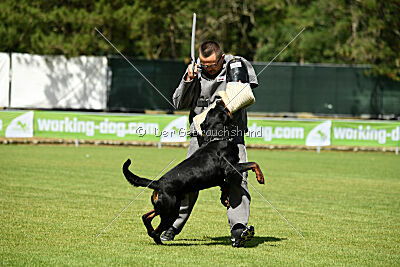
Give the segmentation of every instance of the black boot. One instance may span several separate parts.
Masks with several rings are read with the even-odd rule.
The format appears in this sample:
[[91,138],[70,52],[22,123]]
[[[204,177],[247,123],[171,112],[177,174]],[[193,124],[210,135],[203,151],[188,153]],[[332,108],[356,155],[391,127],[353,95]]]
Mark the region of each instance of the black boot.
[[161,236],[162,237],[160,237],[162,241],[170,241],[174,240],[175,235],[177,234],[177,230],[173,227],[172,226],[164,232]]
[[236,225],[232,228],[231,233],[232,246],[235,247],[243,247],[245,243],[252,239],[255,233],[254,228],[253,226],[249,226],[245,227],[245,226],[241,224],[237,224],[239,225]]

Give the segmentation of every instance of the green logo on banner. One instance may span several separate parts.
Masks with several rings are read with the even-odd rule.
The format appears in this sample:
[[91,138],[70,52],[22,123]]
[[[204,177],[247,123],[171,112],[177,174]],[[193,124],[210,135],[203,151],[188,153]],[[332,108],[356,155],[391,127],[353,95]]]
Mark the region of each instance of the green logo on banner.
[[332,122],[330,121],[326,121],[322,123],[313,128],[307,136],[305,144],[308,146],[328,146],[330,145],[331,129]]
[[13,119],[7,126],[5,133],[5,137],[22,137],[26,138],[33,137],[33,115],[34,115],[33,111],[29,111]]

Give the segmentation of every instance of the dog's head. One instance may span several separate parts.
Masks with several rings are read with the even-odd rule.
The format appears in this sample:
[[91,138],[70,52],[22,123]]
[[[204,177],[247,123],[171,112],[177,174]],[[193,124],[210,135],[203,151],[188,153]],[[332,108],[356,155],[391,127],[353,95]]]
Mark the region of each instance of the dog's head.
[[211,139],[218,138],[227,139],[232,137],[232,130],[235,129],[236,125],[233,120],[232,115],[226,107],[223,101],[218,101],[215,107],[208,111],[207,115],[204,121],[200,125],[202,130],[204,139],[210,141]]

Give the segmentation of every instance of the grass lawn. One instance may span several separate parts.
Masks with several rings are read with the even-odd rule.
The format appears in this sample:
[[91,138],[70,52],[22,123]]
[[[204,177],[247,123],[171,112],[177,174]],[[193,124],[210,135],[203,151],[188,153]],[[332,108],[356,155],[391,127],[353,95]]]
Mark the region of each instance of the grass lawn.
[[133,162],[131,170],[142,176],[153,178],[175,157],[174,165],[185,158],[186,150],[179,148],[165,148],[69,146],[0,145],[0,201],[1,209],[0,252],[2,265],[203,265],[213,266],[228,265],[234,266],[263,265],[400,265],[400,157],[390,153],[321,152],[249,150],[249,160],[259,162],[266,179],[266,185],[259,185],[251,172],[249,180],[306,238],[299,235],[250,187],[252,198],[250,223],[256,227],[256,237],[244,248],[232,248],[230,244],[226,210],[219,202],[219,188],[202,191],[192,215],[182,233],[164,246],[157,246],[147,234],[140,217],[152,208],[150,201],[151,190],[147,189],[132,204],[98,239],[94,237],[144,188],[135,188],[128,184],[121,172],[121,165],[129,156]]

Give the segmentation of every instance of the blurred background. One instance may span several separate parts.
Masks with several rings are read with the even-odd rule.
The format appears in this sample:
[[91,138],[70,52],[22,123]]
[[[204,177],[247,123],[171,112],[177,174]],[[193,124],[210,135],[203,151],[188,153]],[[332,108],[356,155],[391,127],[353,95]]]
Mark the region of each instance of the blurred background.
[[[150,110],[173,112],[172,107],[96,32],[97,28],[152,81],[163,94],[170,98],[189,62],[192,15],[197,12],[196,45],[206,40],[214,40],[220,43],[225,53],[243,56],[252,62],[258,74],[305,26],[305,30],[259,77],[260,87],[254,90],[258,102],[249,109],[253,114],[290,116],[300,113],[308,113],[321,116],[343,116],[373,118],[397,119],[400,115],[400,1],[312,0],[298,0],[220,1],[211,0],[193,1],[162,0],[150,1],[119,0],[115,1],[101,1],[3,0],[0,4],[0,50],[10,58],[3,63],[3,70],[9,65],[10,82],[3,82],[2,108],[72,109],[139,112]],[[35,80],[39,75],[25,75],[39,70],[42,81],[49,79],[39,86]],[[89,98],[97,98],[100,104],[90,104]],[[20,100],[30,94],[28,99]]]

